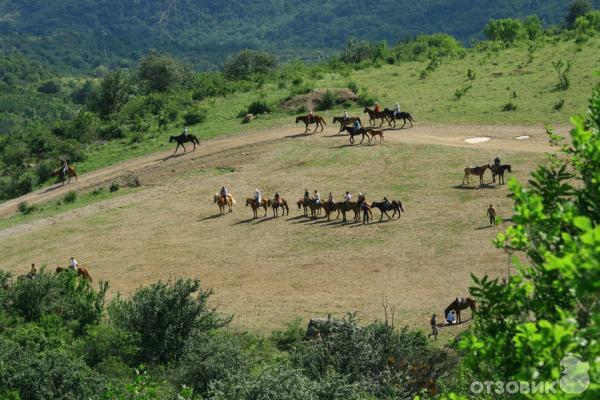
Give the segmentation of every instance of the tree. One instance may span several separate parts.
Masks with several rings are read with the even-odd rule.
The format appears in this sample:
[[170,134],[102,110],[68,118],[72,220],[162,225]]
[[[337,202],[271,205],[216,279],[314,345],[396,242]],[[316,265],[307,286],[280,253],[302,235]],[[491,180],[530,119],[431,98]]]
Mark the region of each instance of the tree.
[[249,80],[259,75],[263,75],[271,71],[277,66],[277,62],[275,56],[269,52],[259,51],[244,50],[228,58],[224,64],[224,74],[227,79],[236,80]]
[[512,46],[515,42],[526,38],[526,31],[522,23],[518,20],[507,18],[506,19],[490,20],[483,30],[484,35],[490,40],[499,41],[508,46]]
[[[527,189],[513,178],[509,184],[515,200],[514,226],[498,236],[496,244],[510,254],[521,253],[528,260],[522,263],[515,261],[516,273],[503,281],[477,278],[471,292],[477,299],[478,307],[472,330],[461,343],[467,365],[479,381],[487,380],[498,381],[557,382],[564,368],[563,359],[571,353],[581,360],[580,370],[574,371],[584,377],[589,374],[592,383],[586,391],[578,394],[580,399],[595,399],[600,397],[600,366],[597,361],[600,354],[600,289],[600,84],[593,91],[588,115],[573,118],[575,126],[571,133],[571,143],[563,147],[559,156],[551,157],[549,164],[540,166],[532,175]],[[560,391],[546,398],[563,398],[568,396]],[[584,389],[585,384],[569,389]],[[553,143],[560,139],[551,135]]]
[[573,27],[577,18],[584,15],[588,14],[592,9],[591,3],[587,0],[573,0],[569,6],[568,12],[565,18],[565,22],[568,27]]
[[140,61],[138,72],[139,79],[152,91],[164,92],[181,86],[186,84],[191,84],[192,75],[189,67],[174,58],[167,55],[162,55],[152,51]]
[[106,117],[118,112],[126,102],[130,91],[129,79],[127,74],[124,70],[118,69],[107,74],[96,91],[91,101],[90,107],[102,116]]

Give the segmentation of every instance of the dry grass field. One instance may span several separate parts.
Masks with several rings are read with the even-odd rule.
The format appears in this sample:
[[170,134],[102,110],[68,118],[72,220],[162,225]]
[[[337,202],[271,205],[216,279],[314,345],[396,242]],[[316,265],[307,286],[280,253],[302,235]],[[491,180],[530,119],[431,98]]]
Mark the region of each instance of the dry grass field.
[[[336,136],[332,126],[316,136],[297,135],[302,129],[288,127],[204,142],[196,152],[168,159],[165,154],[154,154],[87,177],[71,187],[82,191],[107,182],[129,169],[137,173],[143,186],[131,193],[46,218],[30,221],[0,231],[0,266],[16,273],[25,273],[31,261],[53,268],[73,255],[99,280],[109,280],[112,294],[121,293],[127,295],[140,286],[180,276],[201,278],[203,286],[215,288],[214,300],[222,312],[235,314],[235,324],[240,328],[270,331],[293,319],[357,311],[365,321],[383,317],[382,298],[397,306],[396,318],[403,324],[426,328],[431,312],[440,313],[454,297],[467,295],[471,273],[499,276],[507,273],[507,256],[490,244],[496,233],[510,224],[511,203],[506,186],[487,185],[480,189],[474,184],[461,186],[464,166],[489,162],[498,154],[504,163],[513,164],[513,176],[525,181],[532,169],[544,159],[547,143],[541,128],[486,126],[444,126],[440,125],[386,132],[386,144],[348,147],[346,137]],[[400,220],[379,223],[379,211],[375,210],[375,223],[364,225],[324,219],[307,220],[294,204],[289,216],[272,219],[270,209],[266,218],[252,220],[252,212],[243,203],[257,187],[268,197],[277,191],[292,204],[301,196],[305,188],[318,189],[324,198],[331,191],[339,200],[345,190],[366,193],[368,201],[380,200],[384,195],[403,201],[405,212]],[[238,200],[233,213],[220,217],[211,197],[224,184]],[[487,227],[486,207],[492,203],[504,221],[498,228]],[[477,145],[466,145],[464,138],[480,135],[492,137],[491,141]],[[53,192],[32,194],[29,199],[48,200],[68,189],[59,189]],[[519,134],[531,135],[531,140],[514,141]],[[488,171],[486,182],[492,181]]]

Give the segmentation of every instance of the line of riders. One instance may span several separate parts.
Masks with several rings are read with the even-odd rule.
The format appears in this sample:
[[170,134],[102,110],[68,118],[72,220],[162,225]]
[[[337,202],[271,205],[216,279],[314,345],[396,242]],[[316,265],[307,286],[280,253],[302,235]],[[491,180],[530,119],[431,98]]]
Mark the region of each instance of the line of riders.
[[[328,221],[333,213],[337,211],[336,220],[342,214],[344,223],[347,219],[346,214],[352,210],[354,213],[354,221],[359,223],[361,212],[363,216],[363,223],[368,223],[373,217],[371,209],[376,208],[381,211],[380,222],[383,218],[383,214],[387,216],[389,220],[395,217],[400,218],[401,214],[404,210],[402,204],[399,200],[389,200],[386,195],[381,202],[376,202],[368,203],[365,194],[359,193],[356,201],[352,201],[352,196],[350,192],[346,190],[342,202],[336,202],[332,193],[330,192],[326,201],[322,201],[320,193],[315,189],[312,196],[306,188],[303,197],[296,202],[298,209],[303,209],[305,218],[309,216],[309,210],[311,219],[315,219],[321,214],[321,210],[324,210]],[[273,200],[263,197],[258,187],[253,196],[246,200],[246,206],[251,206],[255,218],[258,218],[257,210],[263,208],[266,216],[268,207],[273,207],[273,218],[279,217],[279,208],[282,208],[282,215],[289,215],[289,207],[287,202],[277,191],[274,195]],[[214,197],[214,203],[218,203],[222,216],[227,206],[232,213],[232,205],[236,203],[230,192],[223,186],[219,192]],[[386,212],[393,211],[391,216]]]

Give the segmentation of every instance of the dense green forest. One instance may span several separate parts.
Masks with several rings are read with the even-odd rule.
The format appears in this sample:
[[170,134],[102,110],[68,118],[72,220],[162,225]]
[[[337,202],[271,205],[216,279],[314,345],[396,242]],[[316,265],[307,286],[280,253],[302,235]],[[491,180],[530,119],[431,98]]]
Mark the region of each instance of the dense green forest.
[[[545,25],[561,25],[569,3],[563,1],[519,0],[481,0],[474,6],[471,0],[425,0],[417,2],[405,0],[384,0],[373,2],[338,0],[323,1],[313,0],[298,1],[264,0],[257,1],[183,0],[4,0],[0,5],[0,48],[4,53],[16,50],[28,57],[60,70],[91,71],[100,66],[111,68],[131,66],[150,49],[167,52],[201,69],[216,69],[228,55],[244,49],[260,49],[274,52],[283,60],[299,57],[306,60],[315,60],[342,49],[349,38],[357,38],[373,41],[384,40],[393,43],[424,34],[443,32],[450,34],[466,44],[473,38],[481,38],[480,32],[489,19],[520,18],[529,15],[538,15]],[[600,6],[600,0],[592,0],[595,7]]]

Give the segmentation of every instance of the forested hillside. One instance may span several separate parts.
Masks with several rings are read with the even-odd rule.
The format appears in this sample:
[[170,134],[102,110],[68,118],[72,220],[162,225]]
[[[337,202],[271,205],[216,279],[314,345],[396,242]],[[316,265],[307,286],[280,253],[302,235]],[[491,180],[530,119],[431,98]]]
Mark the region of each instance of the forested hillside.
[[[395,42],[421,34],[445,32],[468,44],[470,38],[477,37],[489,19],[538,15],[546,25],[562,23],[568,6],[567,2],[556,0],[479,0],[474,7],[472,0],[424,0],[417,2],[406,0],[383,0],[372,2],[353,0],[289,0],[234,0],[230,1],[212,0],[6,0],[0,2],[0,47],[5,51],[17,49],[27,56],[63,70],[92,70],[101,65],[109,67],[130,66],[151,48],[170,53],[202,69],[213,69],[221,65],[226,56],[246,48],[275,51],[282,59],[299,57],[312,60],[341,49],[349,38]],[[593,0],[592,5],[600,6],[600,0]]]

